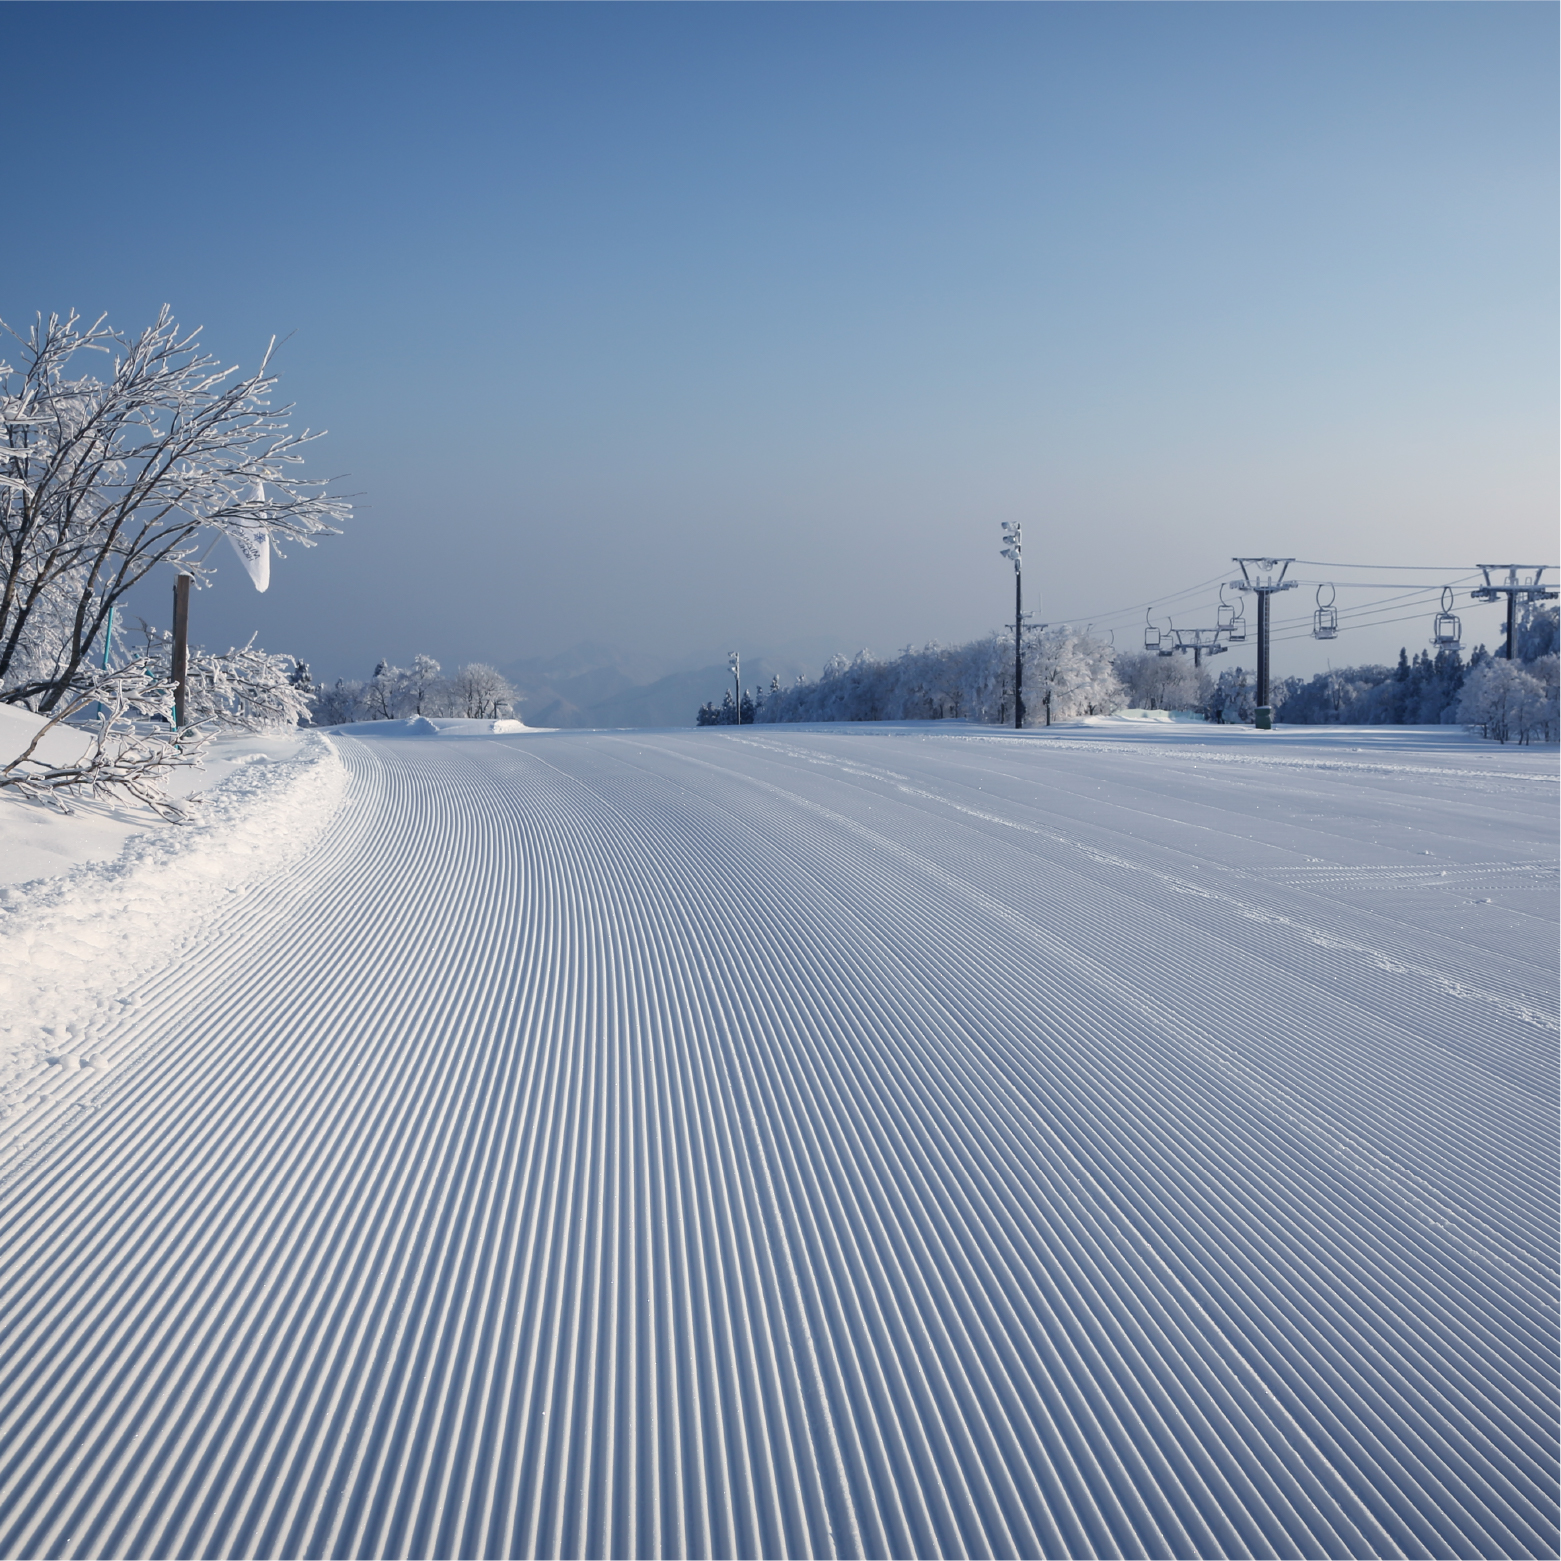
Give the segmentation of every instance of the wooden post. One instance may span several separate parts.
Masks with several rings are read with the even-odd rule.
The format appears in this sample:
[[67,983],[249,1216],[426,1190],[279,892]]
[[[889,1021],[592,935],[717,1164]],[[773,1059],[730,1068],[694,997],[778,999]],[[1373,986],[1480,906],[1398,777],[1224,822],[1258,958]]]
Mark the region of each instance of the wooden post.
[[174,588],[173,639],[171,662],[171,673],[175,688],[175,727],[181,730],[186,726],[189,598],[192,577],[184,573],[177,575]]

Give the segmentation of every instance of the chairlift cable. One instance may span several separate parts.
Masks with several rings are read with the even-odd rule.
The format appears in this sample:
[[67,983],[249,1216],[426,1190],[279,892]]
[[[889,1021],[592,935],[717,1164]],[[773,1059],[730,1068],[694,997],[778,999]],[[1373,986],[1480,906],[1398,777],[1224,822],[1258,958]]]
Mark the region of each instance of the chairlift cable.
[[[1395,623],[1412,621],[1423,618],[1423,610],[1385,619],[1347,625],[1348,629],[1355,630],[1384,626]],[[1312,638],[1311,634],[1308,630],[1304,632],[1292,632],[1274,636],[1274,643],[1293,641]]]
[[[1419,587],[1414,590],[1378,601],[1340,610],[1341,619],[1382,610],[1387,607],[1401,604],[1417,597],[1427,601],[1433,600],[1434,587]],[[1275,628],[1291,628],[1310,621],[1310,617],[1297,617],[1276,622]]]
[[1311,560],[1294,559],[1294,563],[1309,567],[1332,569],[1344,569],[1415,572],[1430,572],[1442,574],[1471,574],[1476,571],[1468,563],[1456,566],[1419,566],[1400,564],[1378,565],[1353,564]]
[[[1401,589],[1407,591],[1427,591],[1438,589],[1422,582],[1376,581],[1365,582],[1345,581],[1297,580],[1297,586],[1313,586],[1326,583],[1333,584],[1340,589]],[[1479,577],[1473,572],[1468,572],[1451,578],[1450,583],[1456,586]]]
[[1093,613],[1075,613],[1058,620],[1071,622],[1087,620],[1097,624],[1104,624],[1148,608],[1167,605],[1217,584],[1227,578],[1226,572],[1172,594],[1159,596],[1136,604],[1105,612]]

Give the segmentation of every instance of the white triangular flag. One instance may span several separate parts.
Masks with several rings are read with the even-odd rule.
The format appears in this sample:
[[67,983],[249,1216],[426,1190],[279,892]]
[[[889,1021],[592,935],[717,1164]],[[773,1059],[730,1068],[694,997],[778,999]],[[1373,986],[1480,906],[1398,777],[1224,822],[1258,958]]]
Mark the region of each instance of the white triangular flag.
[[[249,575],[257,591],[265,592],[269,586],[270,557],[268,532],[260,520],[242,519],[235,522],[237,529],[225,532]],[[255,481],[250,497],[250,502],[264,504],[264,483]]]

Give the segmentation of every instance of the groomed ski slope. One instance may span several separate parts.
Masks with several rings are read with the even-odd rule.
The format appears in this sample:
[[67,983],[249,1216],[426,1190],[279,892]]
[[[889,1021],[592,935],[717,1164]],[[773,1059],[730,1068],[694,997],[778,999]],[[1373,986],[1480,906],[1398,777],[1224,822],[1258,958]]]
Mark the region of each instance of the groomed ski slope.
[[3,1196],[6,1343],[0,1555],[29,1556],[1553,1556],[1556,1552],[1556,780],[1554,756],[1448,742],[1197,732],[1016,734],[943,726],[336,738],[348,774],[341,812],[307,857],[211,914],[203,944],[145,982],[98,1039],[111,1068],[72,1079],[43,1132],[14,1145]]

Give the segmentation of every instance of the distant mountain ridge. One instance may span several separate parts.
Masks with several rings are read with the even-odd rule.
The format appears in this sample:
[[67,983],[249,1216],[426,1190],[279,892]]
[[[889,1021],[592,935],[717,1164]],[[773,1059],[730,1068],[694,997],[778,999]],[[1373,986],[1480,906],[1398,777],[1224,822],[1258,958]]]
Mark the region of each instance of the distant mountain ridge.
[[[552,656],[520,659],[500,668],[521,696],[520,715],[528,726],[572,728],[607,727],[634,728],[694,726],[699,707],[707,701],[720,702],[723,692],[732,688],[732,677],[724,661],[701,667],[664,670],[666,665],[616,648],[585,642]],[[743,662],[743,687],[766,686],[776,674],[789,683],[803,667],[796,659],[759,656]]]

